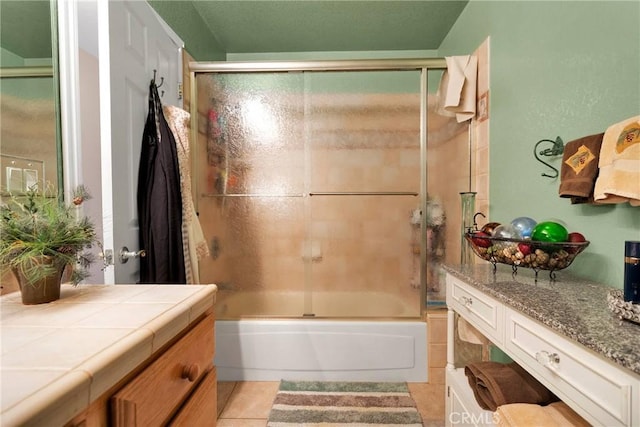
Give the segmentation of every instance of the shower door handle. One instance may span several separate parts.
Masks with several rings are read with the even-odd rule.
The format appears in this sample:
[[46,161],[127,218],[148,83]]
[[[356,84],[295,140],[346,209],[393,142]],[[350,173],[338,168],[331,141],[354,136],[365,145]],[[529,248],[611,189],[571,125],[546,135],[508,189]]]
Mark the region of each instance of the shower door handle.
[[129,249],[125,246],[120,250],[119,255],[119,259],[122,264],[123,264],[127,263],[130,258],[135,258],[144,257],[146,256],[146,252],[143,248],[143,250],[135,251],[129,251]]

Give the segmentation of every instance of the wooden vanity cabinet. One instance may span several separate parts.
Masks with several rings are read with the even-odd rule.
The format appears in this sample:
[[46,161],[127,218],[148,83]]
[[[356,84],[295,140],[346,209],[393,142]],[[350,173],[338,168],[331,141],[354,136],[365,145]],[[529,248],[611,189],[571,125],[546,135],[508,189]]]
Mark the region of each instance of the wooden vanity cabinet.
[[214,334],[214,313],[208,313],[204,318],[191,324],[173,341],[151,357],[103,396],[93,403],[87,410],[70,422],[67,426],[99,427],[114,426],[142,426],[146,427],[170,425],[177,426],[216,426],[217,402],[216,372],[213,362],[215,349]]

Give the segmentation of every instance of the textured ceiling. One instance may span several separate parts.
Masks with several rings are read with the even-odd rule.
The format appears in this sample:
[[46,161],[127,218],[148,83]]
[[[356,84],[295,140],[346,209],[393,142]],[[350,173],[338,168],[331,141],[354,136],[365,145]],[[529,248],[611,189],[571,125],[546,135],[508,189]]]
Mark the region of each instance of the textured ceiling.
[[469,0],[425,0],[403,1],[398,0],[356,1],[347,0],[247,1],[243,0],[223,1],[184,1],[150,0],[149,2],[185,42],[187,49],[197,60],[207,60],[215,49],[223,53],[314,52],[341,51],[428,50],[437,49]]
[[194,1],[193,5],[227,53],[334,51],[413,50],[437,49],[466,4],[466,1]]
[[[469,0],[415,0],[411,1],[391,0],[364,1],[340,0],[303,0],[287,1],[265,0],[257,1],[237,0],[148,0],[154,8],[184,41],[187,49],[198,60],[224,59],[226,53],[313,52],[344,51],[436,50],[466,5]],[[0,0],[0,44],[5,48],[25,58],[50,57],[51,48],[49,1]]]

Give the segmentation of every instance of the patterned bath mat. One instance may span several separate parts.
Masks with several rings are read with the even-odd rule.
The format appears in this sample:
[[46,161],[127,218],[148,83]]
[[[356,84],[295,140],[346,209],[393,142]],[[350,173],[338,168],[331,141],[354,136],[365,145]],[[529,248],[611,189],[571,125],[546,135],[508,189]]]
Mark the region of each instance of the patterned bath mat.
[[286,381],[282,380],[269,416],[267,427],[313,427],[346,426],[351,427],[382,426],[422,427],[421,417],[411,396],[406,383],[386,382],[330,382]]

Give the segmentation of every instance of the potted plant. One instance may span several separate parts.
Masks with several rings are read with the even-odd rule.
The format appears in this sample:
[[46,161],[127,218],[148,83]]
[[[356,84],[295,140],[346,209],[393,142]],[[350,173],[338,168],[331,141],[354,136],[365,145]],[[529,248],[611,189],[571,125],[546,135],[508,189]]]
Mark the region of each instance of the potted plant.
[[89,275],[87,269],[93,260],[93,255],[85,251],[97,242],[94,224],[87,217],[80,215],[78,207],[91,196],[81,185],[74,193],[73,203],[65,204],[47,192],[32,188],[23,195],[9,195],[0,208],[0,265],[3,273],[11,269],[18,282],[24,304],[39,304],[53,301],[60,298],[60,286],[65,269],[70,272],[68,280],[75,285]]

